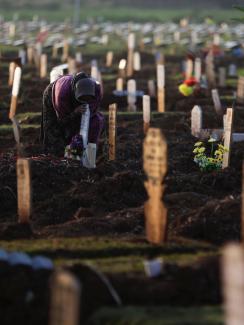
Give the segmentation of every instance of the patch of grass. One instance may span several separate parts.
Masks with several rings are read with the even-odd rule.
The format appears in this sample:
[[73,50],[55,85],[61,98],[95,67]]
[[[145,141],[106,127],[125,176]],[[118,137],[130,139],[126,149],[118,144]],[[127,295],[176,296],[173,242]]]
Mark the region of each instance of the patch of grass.
[[[225,21],[229,22],[233,19],[237,19],[241,17],[241,13],[234,9],[226,10],[212,9],[210,13],[209,10],[199,10],[188,8],[184,9],[180,9],[148,8],[124,7],[126,6],[116,7],[105,5],[103,6],[83,6],[80,15],[80,21],[86,21],[90,18],[93,18],[101,20],[120,21],[140,21],[144,22],[149,21],[161,22],[173,20],[178,21],[183,17],[189,17],[196,21],[202,20],[202,19],[211,15],[216,22]],[[14,13],[17,12],[20,20],[30,20],[34,15],[38,15],[42,19],[49,21],[63,21],[69,19],[71,20],[73,16],[73,7],[69,7],[65,9],[55,10],[44,10],[40,9],[36,10],[32,9],[18,10],[7,10],[1,9],[1,14],[7,19],[12,19]]]
[[79,238],[69,238],[29,240],[0,241],[0,247],[9,251],[23,251],[31,255],[44,255],[51,258],[56,265],[67,265],[81,263],[88,263],[99,267],[102,271],[110,273],[125,272],[144,272],[143,260],[153,256],[161,256],[166,262],[173,262],[182,265],[194,262],[203,257],[212,256],[218,254],[214,247],[203,243],[197,243],[193,241],[176,242],[172,242],[166,245],[155,246],[147,243],[146,241],[140,240],[132,242],[127,238],[120,238],[120,239],[108,237],[108,238],[83,237],[82,240]]
[[94,315],[92,317],[88,323],[88,325],[141,325],[139,324],[148,325],[220,325],[224,325],[224,317],[222,308],[220,306],[212,307],[208,306],[191,308],[167,307],[136,307],[130,306],[132,307],[115,308],[117,309],[107,308],[103,308]]

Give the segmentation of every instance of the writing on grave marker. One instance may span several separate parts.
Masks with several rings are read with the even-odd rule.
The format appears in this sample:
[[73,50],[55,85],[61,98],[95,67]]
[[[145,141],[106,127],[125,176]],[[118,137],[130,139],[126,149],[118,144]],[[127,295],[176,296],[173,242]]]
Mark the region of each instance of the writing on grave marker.
[[162,183],[167,170],[167,145],[165,140],[161,133],[160,129],[154,128],[149,128],[143,146],[143,156],[144,170],[148,179],[145,183],[145,187],[147,191],[149,198],[144,207],[144,210],[146,222],[146,235],[147,239],[150,243],[159,244],[164,241],[166,241],[167,229],[167,210],[161,200],[165,189],[165,187]]
[[117,121],[117,105],[115,104],[113,104],[109,106],[109,160],[115,160],[116,158],[116,139]]
[[31,180],[30,161],[29,159],[25,159],[21,158],[17,160],[17,182],[18,204],[18,213],[19,223],[28,223],[30,222],[30,218],[32,211],[32,193]]
[[226,117],[224,135],[224,146],[228,151],[224,153],[223,158],[223,162],[222,167],[223,169],[229,167],[230,161],[231,148],[232,136],[233,118],[233,110],[232,108],[228,108],[227,110]]
[[51,280],[51,295],[50,318],[49,325],[78,325],[80,320],[80,306],[81,290],[81,286],[78,280],[69,272],[60,270],[55,273]]

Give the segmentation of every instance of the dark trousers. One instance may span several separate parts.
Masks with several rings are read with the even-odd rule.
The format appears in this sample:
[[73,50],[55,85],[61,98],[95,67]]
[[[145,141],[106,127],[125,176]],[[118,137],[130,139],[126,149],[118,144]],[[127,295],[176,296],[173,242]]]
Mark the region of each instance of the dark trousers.
[[52,102],[52,88],[53,84],[48,85],[43,94],[42,120],[41,121],[41,133],[40,138],[42,145],[43,143],[45,153],[50,153],[54,154],[63,155],[64,153],[64,149],[66,144],[64,131],[62,127],[58,122],[57,116],[54,108]]

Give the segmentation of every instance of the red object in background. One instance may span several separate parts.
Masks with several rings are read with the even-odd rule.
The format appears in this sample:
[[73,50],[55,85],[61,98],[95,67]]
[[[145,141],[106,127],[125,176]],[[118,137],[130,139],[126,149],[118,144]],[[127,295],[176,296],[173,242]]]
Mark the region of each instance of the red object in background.
[[187,79],[184,81],[184,85],[185,84],[190,87],[191,87],[197,84],[197,82],[195,78],[196,77],[192,77]]
[[41,32],[37,35],[36,42],[40,43],[44,43],[48,36],[48,31],[45,31]]

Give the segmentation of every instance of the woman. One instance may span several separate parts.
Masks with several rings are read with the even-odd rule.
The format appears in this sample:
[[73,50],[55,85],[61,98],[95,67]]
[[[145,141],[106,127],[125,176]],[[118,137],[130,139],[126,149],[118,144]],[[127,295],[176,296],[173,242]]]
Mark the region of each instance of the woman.
[[102,97],[100,84],[93,79],[89,77],[83,72],[73,75],[66,75],[59,78],[45,89],[43,96],[43,104],[41,130],[41,141],[44,146],[45,152],[59,155],[63,155],[66,146],[69,145],[75,147],[79,146],[82,152],[82,141],[77,141],[79,138],[79,134],[81,118],[82,113],[84,113],[84,105],[86,102],[89,106],[90,112],[90,124],[88,138],[89,143],[97,143],[104,124],[104,119],[102,114],[98,110]]

